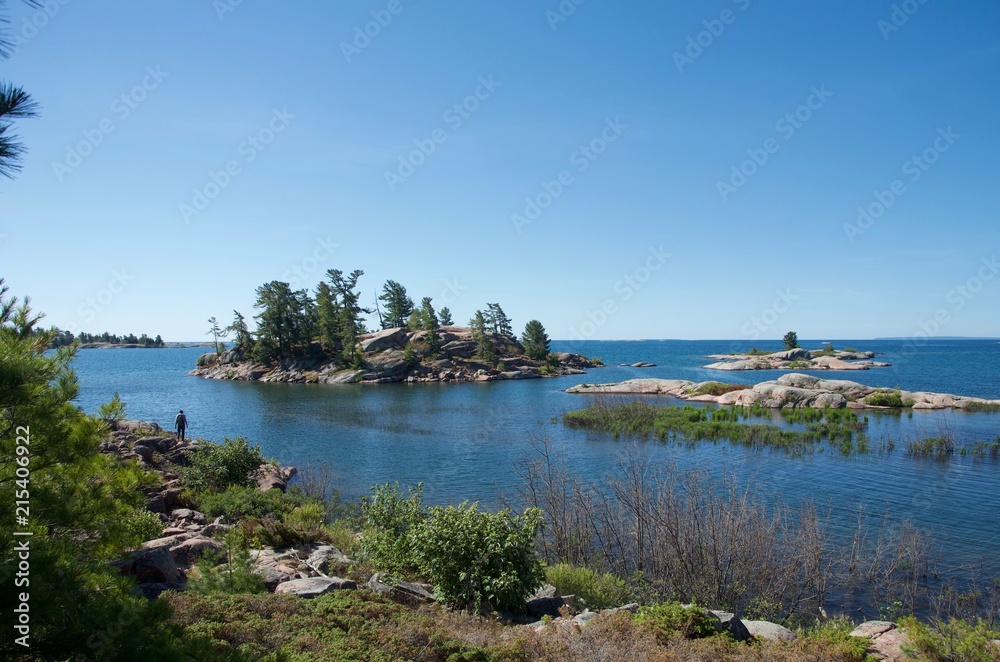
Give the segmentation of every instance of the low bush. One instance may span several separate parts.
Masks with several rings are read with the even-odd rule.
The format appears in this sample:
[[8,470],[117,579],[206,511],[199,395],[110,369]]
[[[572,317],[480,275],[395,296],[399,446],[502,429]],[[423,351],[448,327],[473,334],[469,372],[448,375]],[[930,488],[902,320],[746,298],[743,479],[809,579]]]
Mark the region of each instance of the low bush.
[[246,518],[255,518],[259,519],[269,516],[279,516],[291,511],[294,506],[290,499],[279,490],[270,490],[262,493],[257,487],[232,486],[223,492],[204,494],[200,499],[200,509],[211,518],[223,516],[232,521],[236,521]]
[[906,405],[901,396],[901,392],[897,390],[891,392],[884,390],[880,390],[864,398],[864,403],[872,406],[883,407],[902,408]]
[[908,630],[909,640],[903,651],[920,662],[993,662],[1000,658],[1000,646],[991,642],[995,639],[1000,639],[1000,633],[981,620],[974,623],[961,620],[954,620],[932,624],[922,623],[911,617],[901,619],[901,625]]
[[627,603],[631,590],[625,581],[611,574],[602,574],[588,568],[562,563],[545,567],[546,581],[557,588],[560,595],[575,595],[581,605],[591,609],[603,609],[617,607]]
[[265,460],[258,446],[251,446],[244,437],[240,436],[234,439],[226,438],[223,444],[201,443],[190,456],[191,466],[182,469],[182,475],[185,485],[195,492],[222,492],[232,486],[240,486],[249,487],[255,485],[255,475],[260,466]]
[[677,602],[668,602],[649,607],[642,607],[635,616],[635,620],[653,633],[659,643],[665,645],[678,638],[689,639],[694,639],[712,636],[718,634],[713,619],[702,608],[695,605],[683,605]]

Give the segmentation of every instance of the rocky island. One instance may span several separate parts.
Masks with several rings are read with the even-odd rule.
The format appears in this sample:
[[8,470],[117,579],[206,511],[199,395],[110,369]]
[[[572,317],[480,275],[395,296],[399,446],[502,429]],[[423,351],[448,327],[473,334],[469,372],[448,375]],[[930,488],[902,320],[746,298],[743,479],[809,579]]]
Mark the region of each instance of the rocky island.
[[736,385],[717,382],[695,382],[684,380],[654,379],[637,379],[611,384],[583,384],[567,389],[567,393],[585,394],[662,395],[689,401],[708,402],[726,406],[759,406],[772,409],[813,407],[822,408],[882,409],[887,410],[909,408],[917,410],[957,409],[968,411],[1000,411],[1000,401],[946,394],[871,387],[847,380],[825,380],[810,375],[791,373],[774,380],[751,385]]
[[320,343],[313,342],[304,357],[283,359],[271,364],[258,363],[236,349],[202,355],[191,375],[214,379],[269,382],[338,384],[373,383],[480,382],[527,379],[584,373],[585,369],[604,366],[600,361],[569,353],[549,353],[542,359],[529,358],[523,345],[511,335],[486,332],[482,335],[496,355],[492,360],[482,358],[480,344],[473,329],[459,326],[442,326],[437,329],[439,349],[434,353],[427,342],[428,331],[393,328],[361,335],[357,344],[360,360],[358,367],[345,367],[342,361],[325,356]]
[[873,361],[875,352],[837,351],[830,349],[810,350],[802,348],[796,348],[768,354],[745,354],[711,355],[707,357],[718,361],[703,367],[707,369],[732,371],[799,369],[804,370],[866,370],[876,367],[889,367],[890,363]]

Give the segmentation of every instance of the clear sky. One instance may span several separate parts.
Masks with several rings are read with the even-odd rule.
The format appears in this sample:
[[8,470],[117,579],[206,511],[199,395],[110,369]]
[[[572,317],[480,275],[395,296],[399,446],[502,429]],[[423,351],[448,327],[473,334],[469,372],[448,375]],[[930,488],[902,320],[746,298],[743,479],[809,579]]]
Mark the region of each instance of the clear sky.
[[779,338],[791,328],[803,338],[1000,334],[999,266],[1000,4],[993,0],[812,2],[744,0],[679,3],[579,0],[296,2],[236,0],[120,3],[48,0],[48,10],[8,4],[17,51],[0,65],[0,78],[23,86],[42,106],[40,118],[16,122],[29,153],[16,180],[0,180],[0,272],[17,295],[30,294],[51,325],[88,331],[161,333],[167,340],[204,340],[209,316],[228,322],[235,307],[250,318],[256,285],[275,279],[313,288],[328,268],[366,271],[361,283],[369,301],[388,277],[403,282],[413,297],[432,296],[462,323],[487,302],[500,302],[517,326],[538,317],[554,338]]

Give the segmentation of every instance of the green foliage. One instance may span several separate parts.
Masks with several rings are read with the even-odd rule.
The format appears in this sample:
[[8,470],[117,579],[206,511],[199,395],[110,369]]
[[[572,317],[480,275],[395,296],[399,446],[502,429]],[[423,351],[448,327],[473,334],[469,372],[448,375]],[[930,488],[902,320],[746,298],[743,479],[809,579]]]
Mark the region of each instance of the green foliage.
[[784,335],[783,340],[783,345],[785,350],[789,350],[794,349],[799,347],[797,333],[793,331],[789,331]]
[[303,343],[307,343],[312,338],[309,317],[313,303],[305,290],[292,290],[287,282],[273,281],[257,287],[254,307],[262,311],[254,317],[257,321],[257,337],[253,352],[253,356],[256,361],[267,364],[275,360],[293,356],[295,349]]
[[704,609],[695,605],[685,606],[677,602],[668,602],[649,607],[642,607],[635,616],[635,620],[653,633],[660,644],[667,644],[678,638],[689,639],[694,639],[712,636],[717,634],[713,619],[706,613]]
[[546,581],[557,588],[560,595],[574,595],[582,605],[593,610],[618,607],[626,604],[631,592],[627,583],[622,579],[611,574],[602,573],[586,568],[563,563],[545,567]]
[[232,333],[235,340],[235,349],[247,355],[251,353],[254,345],[254,341],[246,323],[244,316],[234,309],[234,321],[226,328],[227,332]]
[[[109,564],[158,533],[162,525],[143,508],[141,489],[152,481],[135,463],[121,463],[99,452],[105,422],[86,415],[73,404],[79,386],[70,365],[75,349],[63,347],[50,352],[51,333],[35,334],[35,326],[40,317],[14,298],[4,299],[7,289],[0,279],[0,500],[9,505],[0,512],[0,577],[6,578],[0,597],[0,658],[13,659],[26,651],[14,642],[19,592],[30,593],[30,654],[33,659],[74,659],[81,655],[107,659],[167,659],[177,643],[163,623],[166,616],[164,606],[131,596],[132,583]],[[14,531],[30,531],[30,584],[15,585],[19,559],[15,547],[27,539],[13,536]],[[15,523],[15,501],[31,499],[27,524]]]
[[412,342],[408,342],[404,348],[404,360],[408,368],[411,369],[415,368],[420,362],[415,350]]
[[200,508],[210,519],[222,516],[231,521],[236,521],[248,518],[262,519],[270,515],[282,516],[290,511],[296,506],[287,495],[279,490],[269,490],[263,493],[255,486],[251,487],[242,485],[228,487],[225,491],[205,494],[200,498]]
[[995,630],[982,620],[972,623],[962,620],[951,620],[947,622],[938,622],[930,625],[922,623],[911,617],[901,619],[900,624],[907,629],[909,641],[904,647],[904,652],[920,662],[991,662],[997,660],[1000,655],[1000,648],[990,641],[994,639],[1000,639],[1000,631]]
[[993,402],[988,402],[973,401],[966,403],[964,410],[969,413],[994,413],[1000,411],[1000,404]]
[[393,280],[388,280],[383,287],[382,294],[377,298],[385,304],[386,311],[382,323],[383,329],[394,328],[403,328],[407,326],[407,321],[414,309],[414,302],[407,294],[406,287]]
[[744,390],[753,387],[743,384],[730,384],[718,382],[707,382],[691,393],[694,395],[705,395],[720,396],[733,391]]
[[392,573],[411,574],[418,572],[416,559],[410,541],[410,533],[427,517],[422,501],[422,484],[408,488],[408,495],[403,496],[397,483],[381,485],[372,488],[372,496],[362,500],[362,512],[364,520],[364,536],[361,543],[361,550],[378,568]]
[[489,365],[493,365],[496,361],[496,352],[492,340],[487,333],[488,329],[486,316],[481,310],[477,310],[475,315],[470,321],[470,325],[472,332],[472,337],[477,345],[475,356],[481,361]]
[[261,576],[254,572],[254,566],[249,554],[249,540],[238,527],[227,531],[225,538],[225,549],[217,551],[210,550],[195,564],[195,572],[189,573],[187,589],[203,595],[222,595],[257,594],[267,592]]
[[911,441],[908,444],[908,450],[910,454],[916,457],[927,457],[937,459],[945,459],[953,454],[955,450],[955,443],[953,439],[948,437],[930,437],[919,440]]
[[119,393],[115,392],[111,400],[107,403],[100,405],[98,411],[98,415],[101,419],[118,421],[124,419],[126,409],[126,405],[121,399]]
[[505,510],[495,513],[479,511],[477,504],[464,503],[457,506],[427,508],[422,504],[421,487],[411,488],[405,496],[396,483],[373,487],[373,495],[363,502],[365,525],[362,549],[370,561],[380,569],[399,574],[423,576],[432,582],[444,601],[457,607],[517,610],[523,608],[525,598],[540,584],[543,574],[541,565],[534,553],[534,541],[541,524],[541,511],[530,509],[518,517]]
[[540,562],[534,553],[534,542],[542,524],[542,512],[537,509],[528,509],[521,515],[514,515],[506,509],[495,513],[479,511],[477,503],[464,503],[457,506],[434,507],[412,533],[412,542],[418,567],[435,587],[441,598],[450,605],[465,608],[522,611],[527,597],[541,582],[544,576]]
[[421,304],[420,315],[423,330],[426,331],[426,340],[429,355],[436,356],[439,351],[441,346],[439,332],[438,334],[439,324],[437,315],[432,305],[432,299],[429,297],[424,297]]
[[837,353],[832,343],[826,343],[820,352],[825,356],[833,356]]
[[901,408],[912,405],[912,402],[908,405],[902,398],[901,391],[897,389],[891,392],[883,389],[881,389],[864,398],[864,403],[872,406],[883,407]]
[[229,327],[224,328],[220,326],[216,318],[213,316],[208,319],[210,327],[206,335],[212,335],[217,354],[222,354],[224,347],[220,340],[225,338],[229,332]]
[[747,423],[748,419],[762,416],[770,419],[771,409],[732,407],[726,408],[659,406],[639,401],[615,405],[598,402],[585,409],[566,413],[563,417],[564,423],[571,427],[607,431],[617,437],[621,435],[653,436],[665,441],[670,436],[683,438],[688,441],[715,441],[724,439],[736,444],[747,446],[770,446],[796,451],[812,449],[820,440],[827,440],[841,448],[853,449],[852,439],[868,425],[851,410],[803,408],[781,411],[788,423],[805,423],[806,430],[783,429],[775,425]]
[[484,316],[488,328],[497,334],[508,336],[513,336],[512,322],[498,303],[488,303],[486,312]]
[[869,657],[868,650],[870,640],[863,637],[853,637],[849,634],[856,627],[847,617],[837,617],[808,629],[805,633],[804,639],[818,644],[821,650],[826,651],[830,659],[840,660],[844,662],[867,662],[876,658]]
[[440,322],[441,326],[449,326],[454,324],[454,320],[450,310],[447,306],[442,308],[438,311],[438,315]]
[[542,324],[537,320],[531,320],[526,325],[521,339],[527,357],[533,360],[543,361],[548,357],[549,353],[550,340]]
[[251,446],[244,437],[240,436],[234,439],[226,438],[222,444],[201,442],[190,456],[191,464],[182,470],[184,482],[191,489],[197,492],[224,492],[231,486],[251,487],[255,484],[255,473],[265,461],[258,446]]

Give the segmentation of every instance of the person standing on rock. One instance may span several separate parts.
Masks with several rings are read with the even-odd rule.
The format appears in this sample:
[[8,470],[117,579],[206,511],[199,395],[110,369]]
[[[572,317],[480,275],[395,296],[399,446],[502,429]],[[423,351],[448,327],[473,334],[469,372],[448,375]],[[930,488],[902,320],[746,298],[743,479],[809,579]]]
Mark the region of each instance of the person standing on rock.
[[183,442],[185,439],[185,431],[188,423],[183,410],[180,410],[178,415],[175,418],[175,426],[179,440]]

